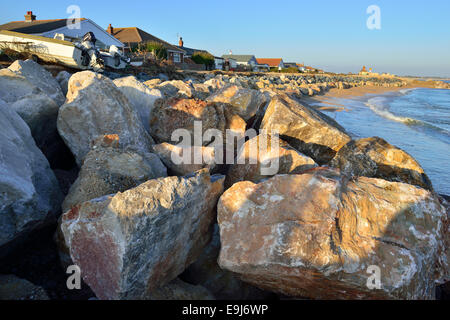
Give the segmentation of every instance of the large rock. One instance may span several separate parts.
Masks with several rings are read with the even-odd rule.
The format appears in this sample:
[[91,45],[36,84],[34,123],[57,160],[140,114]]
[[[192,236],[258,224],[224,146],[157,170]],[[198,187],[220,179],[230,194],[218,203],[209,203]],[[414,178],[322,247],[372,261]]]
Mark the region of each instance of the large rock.
[[303,105],[284,95],[278,95],[273,98],[268,106],[263,119],[261,127],[269,132],[274,131],[278,132],[281,138],[287,141],[292,147],[314,159],[320,165],[327,163],[335,156],[336,152],[351,140],[342,127],[341,127],[332,119],[318,111]]
[[72,74],[66,71],[62,71],[58,73],[58,74],[55,78],[59,84],[63,93],[64,97],[65,96],[67,95],[68,87],[68,83]]
[[15,102],[10,104],[11,108],[15,110],[29,126],[32,135],[37,145],[49,160],[57,156],[58,151],[62,146],[61,140],[58,134],[56,125],[59,108],[55,101],[44,94],[31,94]]
[[89,71],[75,73],[70,79],[66,102],[60,109],[57,122],[57,127],[61,136],[74,155],[79,166],[89,151],[90,143],[100,135],[109,134],[118,134],[121,144],[137,151],[148,152],[153,140],[145,129],[138,114],[130,104],[128,100],[108,77]]
[[[442,254],[448,219],[444,209],[435,195],[427,190],[410,185],[373,178],[359,177],[346,183],[337,172],[320,168],[301,175],[279,175],[258,184],[247,181],[236,183],[221,196],[218,206],[218,220],[222,245],[218,264],[223,268],[240,274],[242,279],[261,288],[296,297],[307,297],[323,299],[361,299],[365,298],[400,299],[433,299],[435,291],[435,280],[440,280],[446,264]],[[377,268],[380,272],[380,287],[375,280]]]
[[[163,143],[159,144],[152,145],[152,152],[158,155],[169,170],[170,175],[183,176],[207,167],[211,173],[216,169],[215,156],[215,148],[202,146],[197,147],[193,146],[185,146],[187,147],[173,145],[168,143]],[[201,153],[201,161],[195,161],[195,153]]]
[[[176,129],[184,129],[189,132],[192,143],[188,143],[185,145],[193,145],[195,128],[194,123],[195,121],[201,125],[200,138],[202,138],[204,133],[209,129],[217,129],[222,132],[225,132],[226,123],[223,104],[193,99],[170,98],[166,99],[157,100],[151,115],[150,124],[150,131],[155,140],[160,143],[165,142],[174,143],[178,141],[172,141],[172,135]],[[201,144],[208,145],[212,139],[205,139]]]
[[194,98],[195,91],[194,87],[190,84],[182,81],[180,80],[174,80],[170,81],[166,81],[156,86],[156,88],[160,90],[162,94],[165,98],[170,98],[174,97],[181,98]]
[[26,96],[40,94],[45,94],[41,89],[31,82],[24,76],[16,73],[7,68],[0,70],[0,96],[2,100],[8,103],[13,103],[21,99]]
[[191,176],[162,178],[150,180],[133,189],[89,201],[75,207],[62,216],[61,229],[73,260],[81,269],[83,278],[99,299],[143,299],[154,290],[163,286],[175,278],[198,257],[204,247],[210,241],[217,199],[223,191],[223,176],[211,176],[205,168]]
[[37,147],[31,135],[30,129],[17,113],[4,102],[0,100],[0,154],[0,247],[6,244],[19,236],[28,232],[52,218],[60,211],[62,196],[56,179],[50,168],[47,160]]
[[246,121],[255,116],[264,106],[266,102],[265,95],[256,90],[244,88],[234,85],[228,86],[222,89],[210,96],[207,100],[209,101],[226,103],[233,107],[238,115],[239,115]]
[[[119,192],[122,192],[135,187],[151,179],[167,176],[167,171],[158,156],[152,153],[139,153],[128,150],[123,150],[117,146],[105,145],[105,141],[99,141],[93,147],[84,160],[78,178],[71,187],[67,196],[64,201],[62,207],[64,213],[74,206],[95,198]],[[109,136],[105,136],[105,140],[108,140]]]
[[226,182],[227,187],[239,181],[248,181],[257,182],[263,179],[268,178],[276,174],[301,173],[317,166],[317,164],[310,157],[306,156],[289,146],[289,144],[277,137],[273,137],[268,134],[262,133],[255,137],[246,141],[242,147],[236,159],[235,164],[232,165],[227,175]]
[[160,91],[156,89],[151,89],[138,80],[134,76],[122,77],[124,78],[115,79],[113,82],[119,89],[128,99],[131,104],[139,114],[143,124],[147,131],[150,132],[149,121],[151,112],[153,108],[154,104],[157,99],[162,98],[162,95]]
[[65,100],[65,96],[62,91],[56,79],[46,70],[41,66],[35,62],[31,60],[21,61],[23,60],[17,60],[12,64],[10,65],[8,69],[19,75],[24,77],[31,83],[40,89],[48,96],[55,101],[55,103],[59,106],[63,104]]
[[0,300],[49,300],[48,296],[43,288],[39,287],[24,279],[19,278],[14,275],[0,275]]
[[414,158],[404,151],[390,144],[381,138],[377,137],[373,137],[351,141],[339,150],[335,157],[330,163],[330,166],[335,167],[340,169],[342,173],[350,177],[357,176],[361,176],[381,178],[391,181],[403,182],[415,185],[431,190],[433,190],[431,182],[420,165]]

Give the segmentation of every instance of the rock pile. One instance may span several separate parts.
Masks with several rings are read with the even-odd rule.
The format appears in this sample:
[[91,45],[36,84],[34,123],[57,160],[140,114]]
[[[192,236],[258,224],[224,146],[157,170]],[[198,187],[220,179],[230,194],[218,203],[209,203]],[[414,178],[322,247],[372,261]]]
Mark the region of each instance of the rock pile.
[[[353,140],[339,124],[322,113],[303,104],[298,97],[322,93],[330,89],[365,85],[402,86],[404,81],[394,78],[364,78],[355,76],[263,75],[229,75],[208,73],[185,80],[152,79],[144,83],[132,76],[113,79],[88,71],[71,74],[62,72],[55,78],[33,61],[19,61],[0,73],[0,256],[14,249],[13,243],[29,235],[42,225],[53,223],[61,261],[64,266],[75,264],[80,267],[83,280],[99,299],[260,299],[283,297],[324,299],[434,299],[436,283],[448,281],[450,268],[449,231],[450,223],[446,209],[420,165],[407,153],[377,137]],[[39,287],[9,275],[0,277],[0,296],[10,299],[46,299]],[[51,169],[45,147],[61,138],[77,162],[65,172],[74,175],[73,179],[64,179],[60,171]],[[10,291],[11,285],[19,288],[17,292]]]

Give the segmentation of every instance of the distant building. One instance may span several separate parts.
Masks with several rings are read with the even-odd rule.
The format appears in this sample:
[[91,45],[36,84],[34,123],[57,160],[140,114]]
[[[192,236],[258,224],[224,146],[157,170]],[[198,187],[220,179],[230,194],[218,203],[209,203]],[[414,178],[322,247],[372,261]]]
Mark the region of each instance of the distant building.
[[359,75],[363,75],[376,76],[380,74],[372,72],[372,68],[369,68],[369,71],[367,71],[366,66],[363,66],[359,73]]
[[131,50],[139,45],[143,45],[149,42],[156,42],[162,44],[167,51],[168,55],[168,60],[177,63],[183,63],[184,59],[185,51],[179,48],[136,27],[123,27],[121,28],[113,27],[110,23],[107,29],[108,34],[112,35],[123,43],[124,43],[127,50]]
[[188,58],[191,58],[193,54],[197,52],[201,52],[210,54],[207,50],[201,49],[197,49],[186,47],[184,46],[184,42],[181,36],[179,39],[179,43],[177,47],[185,52],[185,54],[184,56]]
[[215,66],[214,66],[216,70],[223,70],[223,66],[224,66],[225,59],[220,57],[214,57]]
[[222,58],[227,59],[231,59],[235,60],[238,66],[241,66],[253,69],[253,67],[257,65],[258,64],[256,59],[254,55],[238,55],[230,54],[228,55],[222,55]]
[[87,32],[93,32],[97,40],[96,46],[107,50],[112,45],[123,49],[125,46],[120,40],[108,33],[105,30],[89,19],[81,18],[79,22],[79,28],[72,28],[69,26],[73,25],[73,19],[36,20],[36,15],[34,15],[32,11],[28,11],[24,21],[15,21],[0,25],[0,30],[5,30],[32,35],[45,36],[43,37],[54,38],[56,36],[60,39],[63,34],[64,39],[69,41],[82,38]]
[[283,60],[280,58],[257,58],[257,63],[261,65],[267,65],[272,68],[285,68],[285,66]]

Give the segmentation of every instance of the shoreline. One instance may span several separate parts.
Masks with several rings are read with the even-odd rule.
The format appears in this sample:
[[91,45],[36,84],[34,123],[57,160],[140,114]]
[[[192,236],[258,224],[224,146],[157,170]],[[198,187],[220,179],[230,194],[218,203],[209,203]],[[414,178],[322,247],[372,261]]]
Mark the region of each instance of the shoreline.
[[396,87],[368,86],[354,87],[343,89],[333,88],[321,95],[317,95],[310,97],[303,97],[299,99],[301,102],[319,110],[332,111],[346,111],[346,106],[336,101],[339,99],[346,99],[355,100],[355,98],[362,98],[368,95],[383,95],[387,93],[393,93],[405,90],[409,90],[425,88],[428,88],[410,85],[406,85],[408,86]]

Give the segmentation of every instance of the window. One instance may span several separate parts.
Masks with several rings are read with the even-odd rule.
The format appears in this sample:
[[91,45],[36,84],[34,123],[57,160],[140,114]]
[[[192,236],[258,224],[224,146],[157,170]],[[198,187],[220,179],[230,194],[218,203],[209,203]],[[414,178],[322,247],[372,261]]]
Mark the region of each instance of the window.
[[178,63],[182,62],[181,61],[180,53],[173,53],[173,62]]

